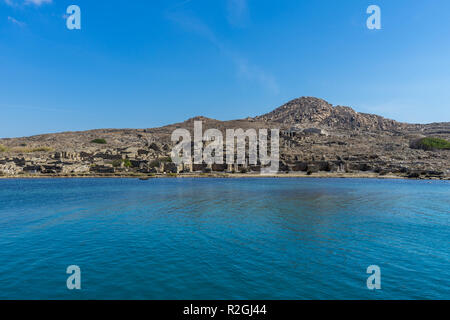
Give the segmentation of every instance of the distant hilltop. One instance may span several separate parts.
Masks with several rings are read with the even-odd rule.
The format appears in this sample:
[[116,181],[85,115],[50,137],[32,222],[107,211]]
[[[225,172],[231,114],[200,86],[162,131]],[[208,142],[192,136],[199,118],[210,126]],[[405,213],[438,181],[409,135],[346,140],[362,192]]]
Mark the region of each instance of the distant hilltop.
[[322,99],[311,97],[302,97],[288,102],[270,112],[260,116],[228,121],[221,121],[200,116],[189,119],[184,122],[157,128],[137,129],[103,129],[75,132],[67,132],[18,138],[0,139],[0,173],[7,176],[26,175],[93,175],[152,174],[202,172],[258,172],[258,166],[238,166],[234,167],[198,165],[190,168],[178,167],[171,163],[169,155],[173,145],[170,139],[172,132],[178,128],[193,130],[194,120],[203,121],[203,129],[215,128],[224,131],[228,129],[245,129],[280,128],[280,172],[310,175],[322,173],[341,175],[363,172],[381,176],[391,174],[404,177],[448,178],[450,174],[450,151],[447,144],[450,139],[450,122],[426,124],[411,124],[399,122],[376,115],[357,112],[350,107],[342,106],[334,106]]
[[406,129],[408,125],[376,115],[355,112],[352,108],[343,106],[333,106],[324,100],[312,97],[304,97],[292,100],[271,112],[255,118],[259,120],[278,122],[288,125],[315,126],[326,128],[353,130],[358,130],[375,131],[382,130],[389,131]]

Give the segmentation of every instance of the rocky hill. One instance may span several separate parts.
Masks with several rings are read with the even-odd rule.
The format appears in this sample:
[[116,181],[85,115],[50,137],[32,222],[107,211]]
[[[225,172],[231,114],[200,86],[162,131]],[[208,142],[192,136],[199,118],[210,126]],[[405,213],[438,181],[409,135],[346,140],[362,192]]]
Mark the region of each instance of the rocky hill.
[[255,119],[281,123],[286,125],[319,127],[324,129],[335,130],[354,130],[377,131],[399,131],[407,129],[409,125],[375,115],[355,112],[352,108],[343,106],[333,106],[324,100],[312,97],[304,97],[290,101],[271,112],[255,118]]
[[419,140],[428,137],[450,140],[450,122],[427,124],[407,124],[384,118],[377,115],[356,112],[351,107],[335,106],[321,99],[310,97],[303,97],[291,101],[266,114],[252,118],[229,121],[223,121],[202,117],[192,118],[182,123],[178,123],[158,128],[136,129],[103,129],[78,132],[67,132],[10,139],[0,139],[0,175],[8,176],[31,175],[118,175],[134,173],[149,174],[184,172],[259,172],[260,166],[241,165],[237,166],[215,166],[197,165],[189,167],[173,165],[169,157],[173,145],[170,139],[171,133],[177,128],[185,128],[192,131],[195,120],[202,120],[204,129],[215,128],[221,130],[242,128],[243,129],[280,128],[280,172],[310,175],[326,172],[330,174],[341,175],[363,172],[378,175],[396,175],[404,177],[422,177],[448,179],[450,175],[450,150],[444,149],[423,150],[416,147]]

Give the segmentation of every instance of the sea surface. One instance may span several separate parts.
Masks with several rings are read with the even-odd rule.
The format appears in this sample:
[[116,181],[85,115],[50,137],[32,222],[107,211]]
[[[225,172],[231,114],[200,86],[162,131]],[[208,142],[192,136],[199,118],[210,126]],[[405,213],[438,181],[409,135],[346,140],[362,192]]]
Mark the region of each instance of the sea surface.
[[[170,178],[145,180],[131,179],[0,179],[0,299],[450,299],[450,183],[446,181],[418,181],[414,180],[261,178],[233,179]],[[75,264],[81,268],[81,290],[68,290],[66,268]],[[369,265],[378,265],[381,271],[381,290],[369,290],[366,284]]]

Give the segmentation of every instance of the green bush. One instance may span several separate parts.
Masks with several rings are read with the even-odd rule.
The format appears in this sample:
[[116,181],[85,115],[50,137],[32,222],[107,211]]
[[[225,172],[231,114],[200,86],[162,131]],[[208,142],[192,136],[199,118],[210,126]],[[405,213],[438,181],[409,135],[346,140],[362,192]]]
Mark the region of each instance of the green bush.
[[107,144],[106,140],[104,139],[94,139],[90,141],[92,142],[90,143],[101,144]]
[[113,167],[117,167],[116,168],[121,166],[122,164],[123,163],[125,167],[129,168],[132,167],[132,164],[130,160],[128,159],[119,159],[121,160],[117,159],[119,160],[114,160],[112,163]]
[[442,150],[450,150],[450,142],[444,139],[429,137],[425,138],[423,138],[419,140],[412,143],[411,147],[413,148],[427,150],[437,150],[435,149]]
[[172,161],[171,157],[162,157],[151,161],[149,164],[149,168],[155,168],[160,166],[162,162],[163,163],[172,163]]
[[0,146],[0,152],[6,152],[8,150],[5,146],[1,145]]
[[128,159],[124,159],[123,162],[125,167],[129,168],[132,167],[132,164],[130,160]]

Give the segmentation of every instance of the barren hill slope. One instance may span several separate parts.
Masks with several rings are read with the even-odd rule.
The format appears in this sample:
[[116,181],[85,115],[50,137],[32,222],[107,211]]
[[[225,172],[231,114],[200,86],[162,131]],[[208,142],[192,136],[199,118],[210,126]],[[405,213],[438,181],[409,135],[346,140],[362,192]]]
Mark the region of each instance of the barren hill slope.
[[351,130],[355,130],[378,131],[382,130],[387,131],[398,131],[407,129],[410,125],[392,120],[376,115],[356,112],[352,108],[343,106],[333,106],[324,100],[312,97],[304,97],[292,100],[269,113],[256,117],[256,119],[261,120],[277,122],[289,125],[314,126],[320,127],[326,129]]
[[[165,170],[158,159],[167,159],[172,148],[171,133],[178,128],[184,128],[192,131],[195,120],[202,121],[203,129],[216,128],[223,132],[227,129],[267,129],[280,128],[280,168],[283,172],[300,171],[311,173],[319,171],[338,172],[368,171],[383,174],[391,173],[403,175],[423,175],[445,177],[450,176],[450,150],[424,150],[412,148],[412,142],[425,137],[435,137],[450,140],[450,122],[427,124],[407,124],[384,118],[377,115],[356,112],[351,107],[333,106],[324,100],[311,97],[302,97],[291,101],[266,114],[252,118],[228,121],[223,121],[202,117],[191,118],[183,122],[157,128],[139,129],[103,129],[75,132],[67,132],[9,139],[0,139],[0,174],[9,175],[32,172],[40,174],[52,174],[113,173],[123,171],[153,172],[155,161],[159,164],[158,170]],[[244,170],[259,170],[250,167]],[[102,139],[104,143],[94,143]],[[125,169],[123,163],[127,164]]]

